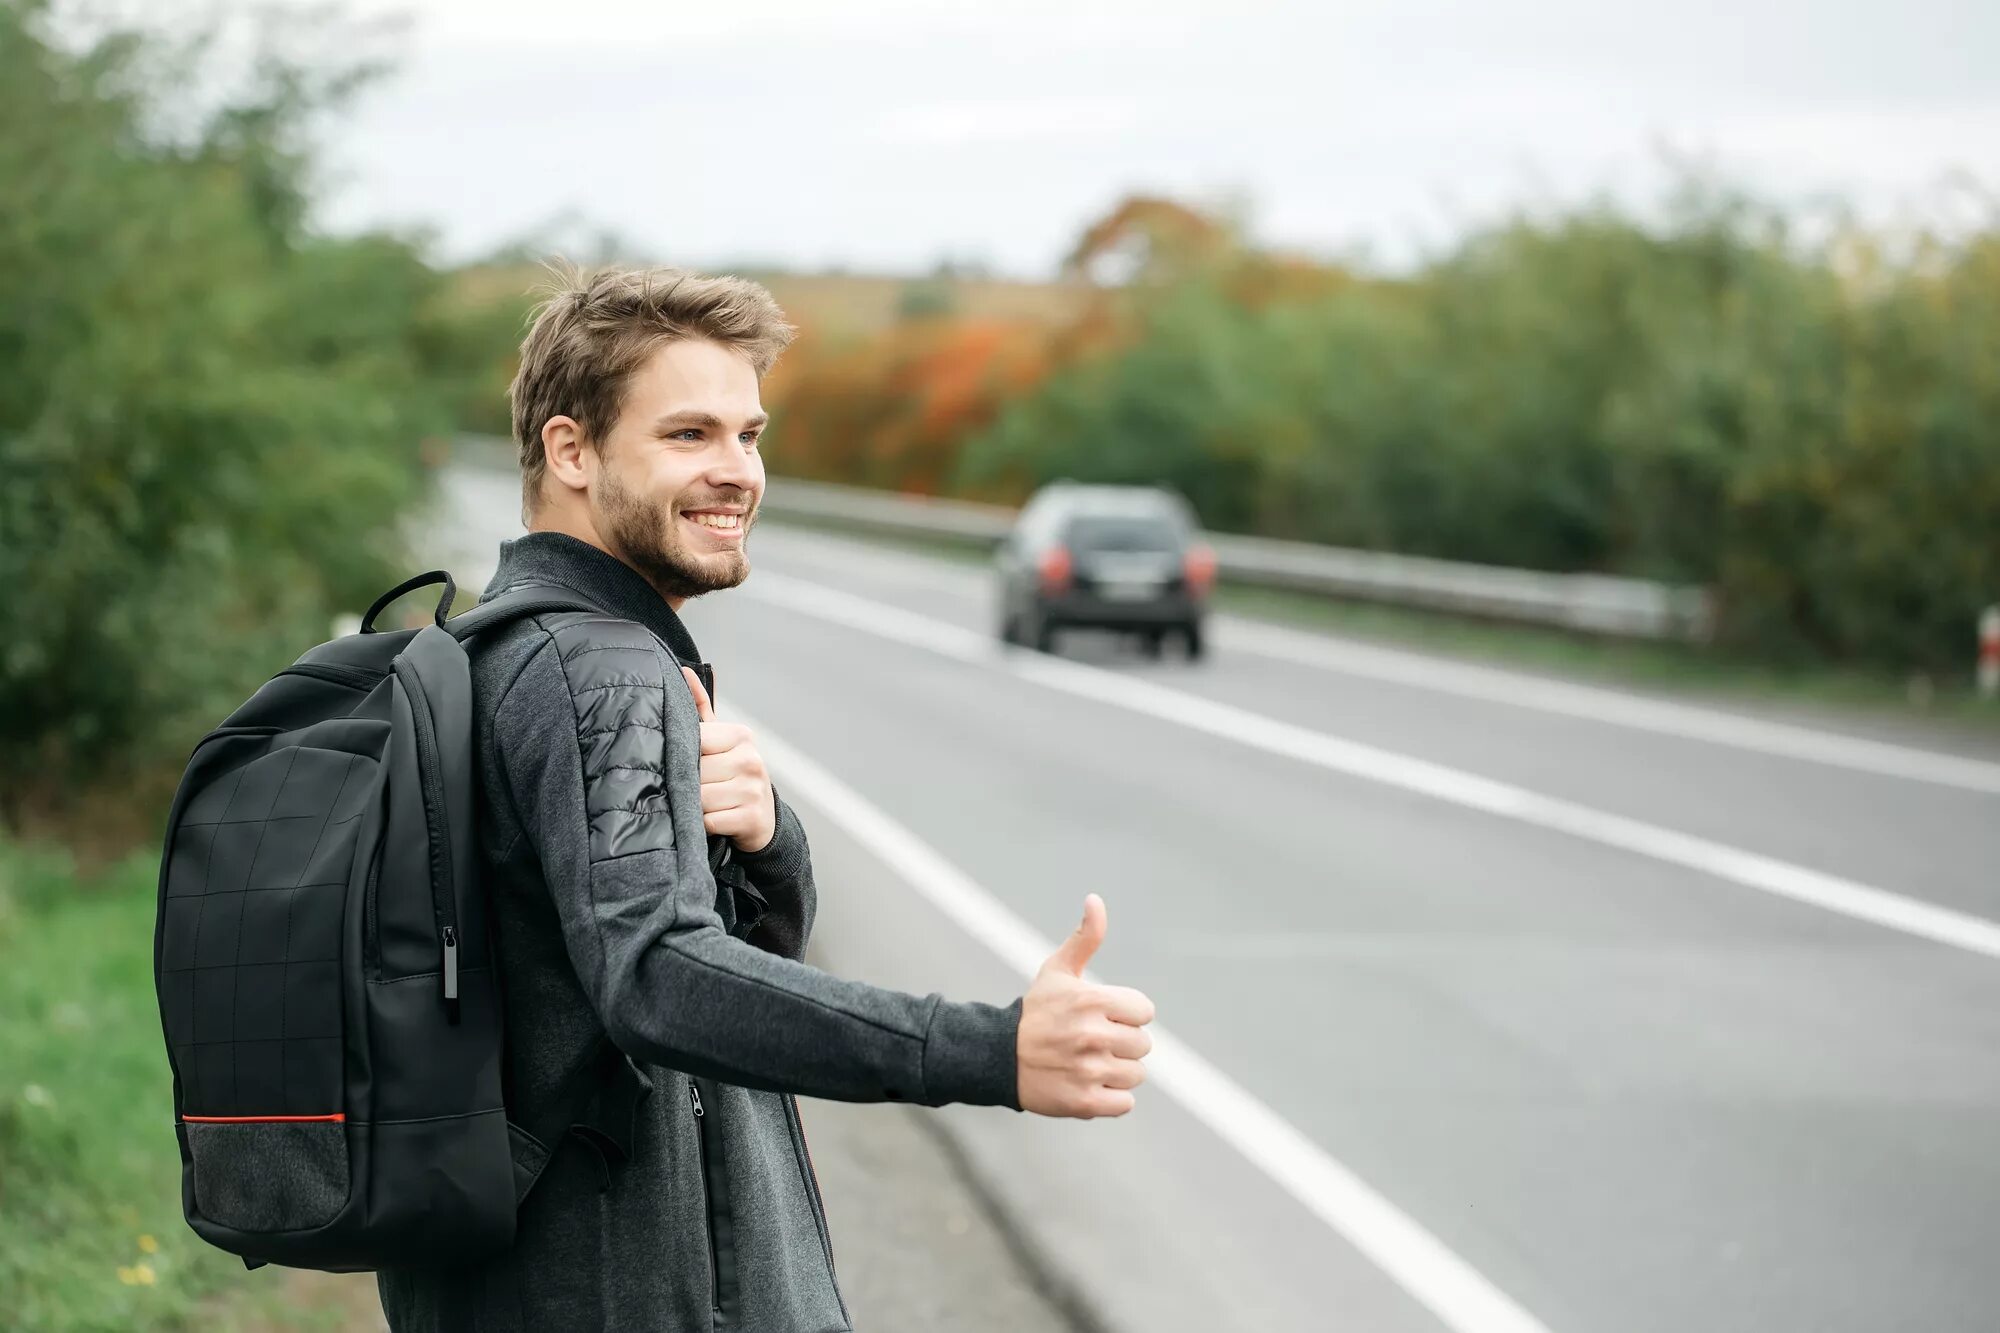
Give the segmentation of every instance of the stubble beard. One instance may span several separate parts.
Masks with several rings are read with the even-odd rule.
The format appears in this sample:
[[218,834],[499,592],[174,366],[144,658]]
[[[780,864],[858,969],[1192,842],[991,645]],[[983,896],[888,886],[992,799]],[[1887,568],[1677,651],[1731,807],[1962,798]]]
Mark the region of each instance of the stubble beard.
[[[697,555],[682,540],[677,512],[678,500],[652,501],[624,486],[616,475],[607,471],[597,489],[600,531],[613,546],[616,554],[641,573],[663,598],[692,598],[740,585],[751,571],[744,547],[756,515],[744,515],[745,531],[736,548]],[[746,505],[750,497],[746,491],[729,496],[706,496],[690,507]]]

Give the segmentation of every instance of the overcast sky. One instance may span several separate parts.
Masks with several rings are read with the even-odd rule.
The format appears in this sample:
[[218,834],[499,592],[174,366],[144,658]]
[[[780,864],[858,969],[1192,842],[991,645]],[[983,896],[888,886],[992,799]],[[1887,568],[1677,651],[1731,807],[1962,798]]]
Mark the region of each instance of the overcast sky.
[[758,261],[902,272],[955,256],[1028,277],[1050,273],[1081,227],[1131,190],[1239,201],[1258,240],[1329,255],[1364,249],[1395,262],[1516,200],[1573,198],[1604,187],[1638,199],[1658,192],[1661,144],[1712,160],[1777,199],[1843,196],[1878,217],[1967,207],[1940,184],[1957,167],[2000,189],[2000,2],[1963,0],[1690,0],[1619,5],[1615,0],[1309,0],[1305,3],[877,0],[686,4],[635,0],[364,0],[363,9],[408,11],[410,26],[389,47],[402,67],[334,131],[323,218],[331,225],[420,224],[435,230],[443,258],[469,257],[565,214],[587,216],[653,257],[693,264]]

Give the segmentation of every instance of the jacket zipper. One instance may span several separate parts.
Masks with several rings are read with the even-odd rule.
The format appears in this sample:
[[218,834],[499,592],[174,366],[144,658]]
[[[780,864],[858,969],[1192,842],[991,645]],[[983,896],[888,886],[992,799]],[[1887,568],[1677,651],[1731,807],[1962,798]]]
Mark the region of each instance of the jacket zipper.
[[825,1245],[830,1266],[833,1260],[829,1229],[825,1221],[823,1199],[796,1099],[787,1094],[793,1122],[796,1127],[807,1170],[807,1175],[820,1232]]
[[372,690],[381,680],[380,674],[362,669],[329,664],[296,664],[279,671],[279,675],[292,675],[309,677],[346,685],[363,690]]
[[712,1313],[719,1316],[721,1312],[721,1297],[719,1281],[719,1263],[715,1244],[713,1207],[709,1183],[709,1155],[704,1105],[695,1080],[690,1076],[688,1085],[693,1114],[696,1122],[702,1196],[704,1205],[704,1227],[708,1243],[708,1258],[711,1277]]
[[414,666],[399,657],[393,666],[406,691],[414,724],[424,808],[434,824],[431,830],[431,889],[442,957],[442,988],[448,1023],[459,1023],[459,946],[453,856],[446,797],[428,700]]
[[826,1258],[836,1297],[844,1318],[851,1320],[840,1292],[828,1225],[825,1218],[823,1201],[795,1097],[785,1093],[783,1099],[801,1158],[815,1220]]

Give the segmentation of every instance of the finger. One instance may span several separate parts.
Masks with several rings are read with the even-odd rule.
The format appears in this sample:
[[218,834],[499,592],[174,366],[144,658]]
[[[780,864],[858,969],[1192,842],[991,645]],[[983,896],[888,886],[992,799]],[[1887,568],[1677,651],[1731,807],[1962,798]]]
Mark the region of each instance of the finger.
[[1129,1090],[1139,1087],[1146,1080],[1146,1071],[1144,1066],[1139,1060],[1119,1060],[1114,1062],[1102,1081],[1103,1086],[1110,1089]]
[[712,724],[703,724],[703,751],[699,766],[704,781],[741,774],[760,775],[765,771],[761,755],[753,744],[741,738],[731,743],[725,735],[717,737],[715,744],[711,747],[707,734],[710,729],[726,729],[730,724]]
[[747,833],[759,827],[762,816],[759,806],[755,802],[742,800],[735,794],[724,792],[711,799],[705,787],[703,802],[703,822],[710,832]]
[[700,724],[701,750],[703,754],[714,754],[733,749],[754,749],[753,732],[742,724],[705,721]]
[[755,827],[754,812],[739,806],[733,806],[723,810],[705,813],[703,819],[705,831],[710,834],[733,837],[748,835]]
[[683,665],[680,670],[688,684],[696,704],[699,718],[704,722],[710,722],[714,720],[713,706],[699,676],[690,668]]
[[1155,1014],[1155,1005],[1143,992],[1129,987],[1102,984],[1095,989],[1094,997],[1102,1007],[1106,1016],[1119,1023],[1142,1026],[1153,1021]]
[[700,790],[701,807],[705,814],[738,808],[754,809],[759,803],[760,785],[754,779],[732,777],[715,782],[703,781]]
[[1113,1055],[1126,1060],[1139,1060],[1150,1054],[1153,1046],[1153,1038],[1144,1028],[1115,1022],[1107,1025],[1111,1031],[1105,1036],[1105,1049]]
[[1095,1092],[1085,1100],[1083,1113],[1086,1118],[1109,1117],[1121,1116],[1130,1112],[1136,1104],[1136,1099],[1130,1091],[1106,1088]]
[[1050,957],[1045,966],[1055,966],[1070,975],[1080,977],[1103,941],[1108,921],[1105,906],[1099,894],[1091,893],[1086,898],[1083,918],[1077,927]]

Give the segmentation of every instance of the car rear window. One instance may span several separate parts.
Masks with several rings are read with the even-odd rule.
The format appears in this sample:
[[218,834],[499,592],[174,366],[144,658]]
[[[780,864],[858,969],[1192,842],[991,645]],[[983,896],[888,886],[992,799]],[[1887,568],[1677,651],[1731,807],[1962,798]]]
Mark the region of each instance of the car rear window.
[[1109,551],[1178,552],[1182,543],[1178,526],[1165,516],[1089,515],[1074,516],[1066,527],[1069,544],[1079,549]]

